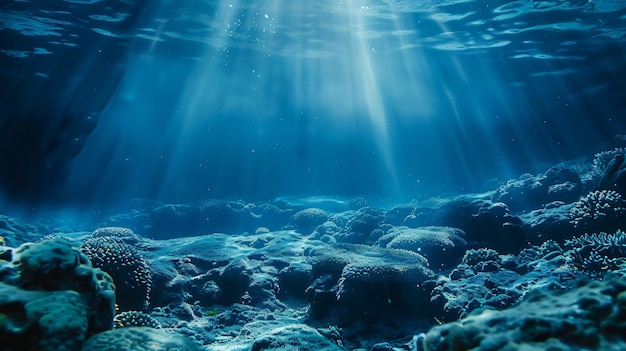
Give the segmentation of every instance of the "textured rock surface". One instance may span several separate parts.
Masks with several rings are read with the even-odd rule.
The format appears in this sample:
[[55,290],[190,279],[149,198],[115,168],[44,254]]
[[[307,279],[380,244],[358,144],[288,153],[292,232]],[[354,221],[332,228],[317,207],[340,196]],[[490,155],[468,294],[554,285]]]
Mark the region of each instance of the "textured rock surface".
[[87,257],[79,251],[75,243],[62,239],[53,239],[34,243],[26,243],[16,249],[5,248],[0,261],[0,313],[3,317],[3,321],[0,325],[0,333],[6,350],[31,350],[62,351],[79,350],[83,342],[90,336],[111,328],[115,311],[115,294],[113,282],[110,276],[98,269],[92,267]]
[[146,327],[130,327],[112,330],[98,334],[87,341],[80,351],[178,351],[199,351],[200,349],[194,343],[183,337],[158,329]]
[[626,348],[626,280],[622,277],[614,277],[605,281],[591,283],[585,286],[560,294],[535,291],[522,302],[513,308],[503,311],[485,310],[479,311],[461,320],[433,328],[426,335],[423,343],[425,351],[466,350],[576,350],[586,349],[599,350],[617,350]]

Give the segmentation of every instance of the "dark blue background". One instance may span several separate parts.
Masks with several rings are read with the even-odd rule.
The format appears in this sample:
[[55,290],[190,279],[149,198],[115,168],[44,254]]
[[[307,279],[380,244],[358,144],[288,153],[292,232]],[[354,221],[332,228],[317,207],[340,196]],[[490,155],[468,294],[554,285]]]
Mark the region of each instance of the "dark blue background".
[[[611,146],[613,136],[625,132],[624,42],[619,35],[607,36],[605,31],[625,13],[621,9],[603,12],[581,5],[538,12],[532,2],[510,20],[497,20],[498,11],[479,1],[438,8],[452,14],[472,13],[459,21],[435,21],[431,13],[395,11],[393,20],[351,8],[325,15],[319,8],[301,9],[301,16],[253,5],[237,10],[221,10],[222,2],[197,2],[182,10],[168,3],[138,3],[119,8],[56,3],[60,12],[67,5],[70,14],[54,14],[61,21],[59,35],[28,35],[11,28],[1,30],[3,49],[24,50],[27,57],[1,56],[2,72],[0,162],[3,191],[7,200],[29,204],[109,205],[143,197],[181,203],[203,198],[240,198],[260,201],[286,195],[324,195],[371,196],[401,200],[492,189],[496,183],[527,173],[541,172],[556,162],[590,156]],[[93,13],[127,13],[125,20],[103,24],[92,19]],[[37,4],[28,9],[5,6],[5,14],[37,12]],[[201,24],[204,15],[213,21],[207,32]],[[49,48],[50,55],[33,54],[37,47]],[[112,36],[99,34],[92,28],[106,29]],[[447,50],[445,45],[459,46],[459,50]]]

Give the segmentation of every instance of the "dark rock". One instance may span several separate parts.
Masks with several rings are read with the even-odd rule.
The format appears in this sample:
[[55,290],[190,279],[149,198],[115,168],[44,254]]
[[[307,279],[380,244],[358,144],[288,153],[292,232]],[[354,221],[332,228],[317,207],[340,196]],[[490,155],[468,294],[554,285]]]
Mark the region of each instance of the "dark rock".
[[562,202],[554,202],[549,204],[545,208],[536,210],[520,215],[525,227],[527,237],[529,242],[534,245],[538,245],[547,240],[553,240],[562,244],[568,238],[575,234],[580,232],[573,224],[570,212],[575,204],[566,204]]
[[626,196],[626,162],[624,152],[620,153],[616,153],[606,167],[602,171],[602,173],[595,187],[596,190],[614,190],[621,194]]
[[551,168],[543,174],[534,176],[529,174],[522,175],[518,180],[511,181],[497,189],[492,197],[492,201],[497,202],[503,202],[507,204],[511,211],[518,212],[528,211],[540,208],[549,203],[555,201],[562,201],[568,203],[577,200],[582,193],[583,189],[581,180],[577,173],[565,167],[556,166]]
[[495,203],[489,200],[468,198],[450,201],[444,204],[438,209],[433,217],[433,225],[448,226],[463,229],[470,247],[481,247],[485,246],[493,248],[502,253],[516,253],[527,244],[522,222],[519,217],[510,215],[508,207],[502,203]]

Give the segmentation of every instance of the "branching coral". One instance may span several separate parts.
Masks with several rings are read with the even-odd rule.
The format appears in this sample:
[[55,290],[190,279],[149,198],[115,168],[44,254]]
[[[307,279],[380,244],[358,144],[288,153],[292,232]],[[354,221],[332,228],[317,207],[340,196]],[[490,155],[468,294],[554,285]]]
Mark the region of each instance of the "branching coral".
[[622,231],[618,231],[613,234],[602,233],[588,234],[565,241],[565,248],[569,250],[567,253],[575,267],[591,276],[598,277],[603,276],[606,272],[617,270],[626,266],[626,233]]
[[594,175],[599,176],[604,170],[611,160],[618,154],[626,154],[626,148],[620,147],[622,148],[616,148],[612,150],[603,151],[603,152],[596,153],[593,162],[593,171]]
[[159,322],[151,316],[147,314],[140,311],[127,311],[119,314],[115,316],[114,321],[114,329],[129,327],[141,327],[162,328]]

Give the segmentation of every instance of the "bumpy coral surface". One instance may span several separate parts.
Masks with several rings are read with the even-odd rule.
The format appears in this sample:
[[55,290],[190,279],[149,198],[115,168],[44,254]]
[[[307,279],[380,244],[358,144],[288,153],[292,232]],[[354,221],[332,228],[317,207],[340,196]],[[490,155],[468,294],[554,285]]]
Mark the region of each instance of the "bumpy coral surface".
[[308,208],[298,212],[293,215],[292,222],[294,226],[297,230],[304,231],[312,229],[317,226],[323,223],[327,220],[329,216],[326,211],[318,208]]
[[460,229],[448,227],[438,227],[432,226],[428,227],[413,228],[401,227],[393,228],[389,233],[383,236],[377,241],[377,245],[392,249],[398,249],[410,251],[418,253],[427,259],[430,267],[434,270],[439,270],[453,266],[459,263],[467,245],[464,232]]
[[116,285],[118,307],[121,311],[136,310],[140,310],[144,309],[148,306],[152,282],[152,277],[150,269],[142,255],[132,246],[124,242],[120,237],[116,236],[105,235],[99,236],[91,237],[83,241],[81,249],[92,261],[93,266],[101,269],[111,275]]
[[137,327],[142,327],[161,328],[160,323],[150,315],[139,311],[125,311],[115,316],[114,321],[114,328]]

